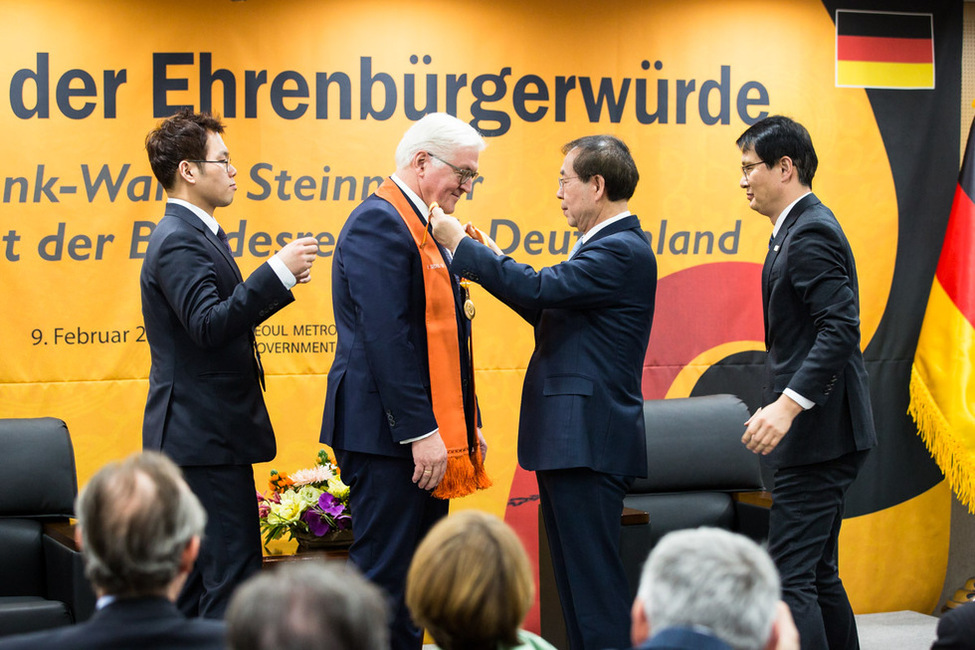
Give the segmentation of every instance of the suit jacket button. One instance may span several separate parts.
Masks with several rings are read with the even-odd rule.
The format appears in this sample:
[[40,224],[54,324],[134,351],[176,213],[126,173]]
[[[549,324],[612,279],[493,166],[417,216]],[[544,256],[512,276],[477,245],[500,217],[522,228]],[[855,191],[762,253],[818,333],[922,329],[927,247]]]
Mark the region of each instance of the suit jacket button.
[[389,426],[392,428],[395,426],[395,419],[391,411],[387,410],[386,411],[386,415]]

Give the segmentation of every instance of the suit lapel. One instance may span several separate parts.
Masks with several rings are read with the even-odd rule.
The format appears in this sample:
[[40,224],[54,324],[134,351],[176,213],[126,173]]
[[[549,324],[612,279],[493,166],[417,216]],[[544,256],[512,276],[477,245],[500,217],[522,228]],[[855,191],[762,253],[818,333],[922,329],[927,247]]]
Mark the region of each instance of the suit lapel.
[[771,291],[770,281],[772,269],[782,249],[791,229],[803,212],[811,206],[819,202],[818,198],[810,192],[794,205],[772,241],[763,266],[762,277],[763,314],[765,314],[765,340],[767,349],[769,343],[768,320],[769,298]]
[[237,265],[230,251],[204,223],[200,218],[182,206],[168,202],[166,209],[165,215],[174,217],[180,219],[200,232],[203,237],[213,246],[217,249],[230,266],[238,282],[241,282],[243,278]]
[[[447,273],[450,277],[455,303],[455,307],[458,313],[463,313],[463,305],[461,301],[461,295],[459,282],[459,278],[452,273]],[[429,229],[428,223],[418,210],[416,205],[413,202],[399,186],[394,183],[396,190],[402,194],[406,202],[412,209],[414,214],[419,222]],[[436,245],[438,250],[445,265],[449,271],[448,255],[445,249],[434,239],[433,235],[428,233],[428,241],[432,242]]]

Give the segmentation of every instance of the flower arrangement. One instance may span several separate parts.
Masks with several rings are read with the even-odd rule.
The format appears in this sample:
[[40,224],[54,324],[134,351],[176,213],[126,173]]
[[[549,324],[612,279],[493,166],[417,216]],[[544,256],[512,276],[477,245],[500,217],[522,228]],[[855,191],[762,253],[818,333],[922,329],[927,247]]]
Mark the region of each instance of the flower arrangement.
[[313,468],[296,471],[290,475],[271,470],[268,493],[257,493],[261,528],[265,545],[287,533],[290,539],[306,537],[323,538],[341,531],[351,531],[351,515],[349,509],[349,487],[341,481],[339,469],[329,457],[324,448],[318,452],[318,462]]

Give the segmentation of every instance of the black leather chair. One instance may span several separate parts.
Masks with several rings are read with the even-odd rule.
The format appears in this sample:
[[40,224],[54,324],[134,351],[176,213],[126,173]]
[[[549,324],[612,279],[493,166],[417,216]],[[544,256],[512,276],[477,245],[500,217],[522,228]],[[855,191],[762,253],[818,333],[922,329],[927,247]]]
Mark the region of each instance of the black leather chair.
[[747,450],[741,442],[745,422],[750,414],[746,405],[734,395],[712,395],[699,397],[645,401],[644,408],[647,442],[648,478],[636,480],[624,500],[624,506],[649,513],[649,524],[645,527],[623,526],[621,541],[621,552],[633,595],[638,585],[642,566],[653,546],[668,532],[681,529],[710,526],[741,532],[758,541],[767,539],[769,497],[758,495],[764,488],[758,456]]
[[[647,443],[648,478],[636,480],[625,498],[622,519],[620,550],[632,597],[636,594],[643,565],[651,549],[663,535],[674,530],[710,526],[738,531],[760,541],[767,538],[769,496],[763,492],[763,479],[758,458],[740,443],[749,411],[744,402],[731,394],[646,401],[644,407]],[[543,522],[539,516],[539,587],[542,636],[556,647],[568,647]]]
[[54,418],[0,419],[0,636],[50,628],[88,619],[94,609],[95,597],[84,574],[81,556],[71,543],[67,523],[73,514],[74,500],[77,494],[77,478],[72,444],[65,422]]

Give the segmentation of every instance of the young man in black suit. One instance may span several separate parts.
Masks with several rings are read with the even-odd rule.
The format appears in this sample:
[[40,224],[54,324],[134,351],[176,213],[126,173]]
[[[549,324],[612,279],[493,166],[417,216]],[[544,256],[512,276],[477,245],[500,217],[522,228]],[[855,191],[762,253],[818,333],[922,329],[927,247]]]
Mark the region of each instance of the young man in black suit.
[[31,650],[51,648],[68,648],[79,650],[130,648],[218,650],[224,647],[225,628],[222,621],[186,618],[177,609],[174,602],[196,559],[207,518],[204,509],[183,480],[177,467],[162,454],[145,452],[106,466],[95,474],[78,497],[76,537],[84,558],[85,571],[98,596],[97,609],[92,618],[80,624],[0,639],[2,650]]
[[262,393],[264,381],[253,328],[294,300],[290,288],[310,279],[310,269],[317,253],[317,241],[309,237],[290,242],[244,280],[236,264],[225,233],[213,216],[216,208],[229,206],[236,191],[236,172],[221,134],[225,127],[211,115],[183,111],[162,122],[145,140],[152,171],[167,193],[166,213],[150,236],[141,273],[142,310],[152,359],[143,429],[143,449],[162,451],[182,468],[187,481],[208,512],[209,520],[200,557],[177,604],[189,616],[222,617],[234,587],[261,568],[261,542],[252,463],[272,460],[277,448]]
[[783,599],[792,610],[804,649],[851,649],[859,647],[854,616],[838,573],[838,541],[846,494],[876,438],[866,371],[860,348],[858,280],[852,250],[834,214],[810,191],[818,160],[807,129],[787,117],[773,116],[756,123],[740,136],[742,186],[752,209],[768,217],[774,226],[762,278],[767,353],[762,407],[748,420],[742,442],[774,470],[773,505],[770,517],[769,550],[782,576]]

